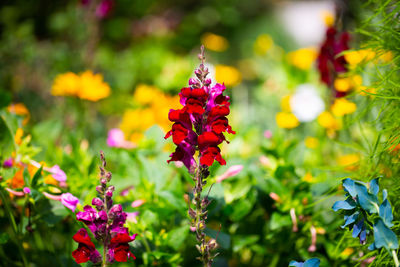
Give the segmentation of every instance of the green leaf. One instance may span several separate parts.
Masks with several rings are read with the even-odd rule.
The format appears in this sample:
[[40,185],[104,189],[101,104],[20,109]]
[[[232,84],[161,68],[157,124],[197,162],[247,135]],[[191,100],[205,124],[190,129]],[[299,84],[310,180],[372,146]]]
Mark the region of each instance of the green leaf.
[[376,248],[379,248],[384,247],[389,251],[393,249],[398,249],[398,246],[399,247],[397,238],[395,234],[391,229],[387,227],[381,219],[377,219],[379,220],[374,224],[373,228],[375,241],[374,244]]
[[10,129],[4,117],[0,115],[0,154],[3,155],[9,155],[15,148],[15,146],[13,134],[12,130]]
[[33,188],[37,188],[36,187],[38,183],[38,180],[41,178],[42,174],[42,172],[43,166],[41,166],[34,175],[32,179],[31,187]]
[[27,168],[24,168],[23,175],[24,180],[26,188],[27,187],[31,187],[30,184],[30,182],[31,178]]
[[168,245],[177,250],[181,247],[185,240],[188,235],[189,231],[189,227],[190,226],[187,225],[174,229],[168,233]]
[[8,233],[4,232],[0,234],[0,245],[6,244],[9,239],[9,237]]

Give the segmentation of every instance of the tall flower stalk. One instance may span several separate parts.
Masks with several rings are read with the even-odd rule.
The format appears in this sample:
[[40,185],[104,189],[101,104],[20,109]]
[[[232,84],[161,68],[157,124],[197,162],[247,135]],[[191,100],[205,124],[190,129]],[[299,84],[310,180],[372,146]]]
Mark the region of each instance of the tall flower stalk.
[[[208,69],[204,64],[205,59],[204,48],[202,45],[199,57],[201,63],[195,71],[196,78],[189,79],[189,87],[182,88],[179,94],[181,103],[184,108],[176,110],[171,109],[168,116],[170,121],[174,122],[170,131],[166,134],[165,138],[172,136],[173,141],[177,146],[175,152],[171,154],[168,163],[172,161],[181,161],[193,176],[195,184],[193,191],[193,197],[192,201],[194,209],[190,207],[188,212],[191,219],[191,223],[195,230],[198,243],[197,248],[201,255],[200,259],[205,266],[211,266],[212,262],[216,255],[212,251],[218,246],[215,239],[206,240],[206,236],[204,232],[208,213],[207,207],[210,203],[208,196],[202,196],[203,188],[206,185],[209,174],[209,167],[216,161],[222,165],[226,164],[220,153],[219,145],[226,140],[223,133],[225,132],[234,134],[230,126],[226,117],[230,112],[229,105],[229,97],[223,95],[226,86],[217,83],[211,87],[212,80],[207,77],[209,73]],[[197,156],[195,160],[196,151],[198,152]]]
[[137,233],[130,237],[128,228],[124,227],[128,213],[123,212],[120,204],[113,205],[112,197],[115,187],[107,184],[111,181],[112,173],[105,170],[106,162],[103,152],[101,152],[101,158],[102,164],[100,167],[100,184],[95,188],[99,195],[91,201],[94,208],[90,205],[86,205],[83,212],[78,212],[76,216],[77,220],[83,222],[90,230],[96,239],[103,247],[103,251],[102,255],[97,251],[86,229],[82,227],[73,237],[74,241],[78,242],[78,248],[71,253],[77,263],[82,263],[90,261],[103,267],[107,266],[115,261],[121,262],[125,262],[130,258],[136,259],[129,249],[129,242],[135,240]]

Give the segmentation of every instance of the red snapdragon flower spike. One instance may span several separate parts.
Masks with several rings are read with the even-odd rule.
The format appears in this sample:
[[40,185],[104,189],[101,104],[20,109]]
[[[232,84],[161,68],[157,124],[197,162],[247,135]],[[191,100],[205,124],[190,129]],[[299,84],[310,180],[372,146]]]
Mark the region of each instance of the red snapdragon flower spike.
[[88,234],[86,230],[87,229],[82,228],[73,236],[73,240],[79,243],[78,248],[72,252],[72,255],[78,264],[86,262],[90,260],[94,263],[100,262],[101,261],[101,257],[99,253],[95,248],[95,246]]
[[165,139],[172,136],[173,141],[177,146],[175,152],[171,154],[168,163],[172,161],[181,161],[188,169],[191,173],[195,170],[196,164],[194,156],[197,149],[200,153],[200,164],[204,165],[211,166],[215,160],[222,164],[226,162],[222,159],[218,145],[225,141],[224,132],[235,134],[230,125],[226,116],[230,114],[229,104],[229,96],[224,96],[223,93],[226,89],[224,84],[216,84],[211,87],[211,80],[206,78],[208,71],[202,63],[199,68],[195,70],[197,78],[190,78],[189,83],[190,87],[186,87],[182,88],[179,94],[181,103],[184,108],[177,110],[171,109],[168,115],[169,120],[173,122],[172,129],[166,134]]

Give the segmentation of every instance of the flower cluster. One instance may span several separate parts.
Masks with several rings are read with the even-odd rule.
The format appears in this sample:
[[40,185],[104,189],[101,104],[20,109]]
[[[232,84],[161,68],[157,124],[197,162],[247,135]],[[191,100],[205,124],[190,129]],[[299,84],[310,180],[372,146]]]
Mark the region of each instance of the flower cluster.
[[130,251],[129,246],[129,242],[135,240],[136,234],[130,237],[128,228],[124,227],[127,217],[127,213],[123,212],[121,204],[113,204],[112,198],[115,187],[106,185],[111,179],[111,173],[105,171],[106,162],[103,153],[101,153],[102,165],[100,168],[101,174],[100,185],[95,188],[100,196],[93,199],[92,204],[95,208],[89,205],[84,206],[84,211],[76,213],[76,219],[84,223],[90,230],[93,234],[96,240],[103,244],[105,254],[101,256],[92,242],[86,230],[82,227],[73,238],[79,245],[77,249],[73,251],[72,255],[77,263],[82,263],[90,260],[94,263],[99,263],[102,259],[104,264],[104,262],[113,263],[114,261],[125,262],[131,257],[135,259],[135,257]]
[[[326,32],[326,38],[322,45],[321,45],[319,54],[317,58],[317,64],[320,74],[320,80],[331,88],[338,74],[344,73],[348,71],[347,66],[347,62],[344,56],[339,54],[349,49],[348,43],[350,39],[350,35],[346,32],[339,33],[334,27],[329,27]],[[337,97],[340,97],[344,96],[344,92],[335,91]]]
[[228,122],[226,116],[230,113],[229,104],[229,97],[223,95],[225,88],[224,84],[216,84],[211,87],[211,79],[207,79],[208,70],[202,63],[199,68],[194,71],[198,79],[192,78],[189,81],[190,87],[182,88],[179,94],[181,103],[184,108],[176,110],[171,109],[168,116],[170,121],[174,122],[170,131],[166,134],[165,138],[172,136],[173,141],[177,146],[176,151],[170,155],[171,159],[167,161],[181,161],[187,168],[192,173],[197,165],[194,159],[195,150],[199,150],[200,154],[200,165],[211,166],[216,159],[222,166],[226,164],[220,153],[221,149],[217,146],[226,140],[223,132],[235,134]]

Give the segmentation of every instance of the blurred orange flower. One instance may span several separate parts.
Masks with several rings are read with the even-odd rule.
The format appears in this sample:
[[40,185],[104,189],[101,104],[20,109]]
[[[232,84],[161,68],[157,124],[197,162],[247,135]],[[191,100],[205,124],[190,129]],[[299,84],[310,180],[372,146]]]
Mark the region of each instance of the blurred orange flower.
[[23,121],[23,125],[24,125],[28,122],[30,118],[30,114],[29,111],[23,103],[13,103],[15,104],[10,104],[7,108],[7,110],[11,113],[25,117]]

